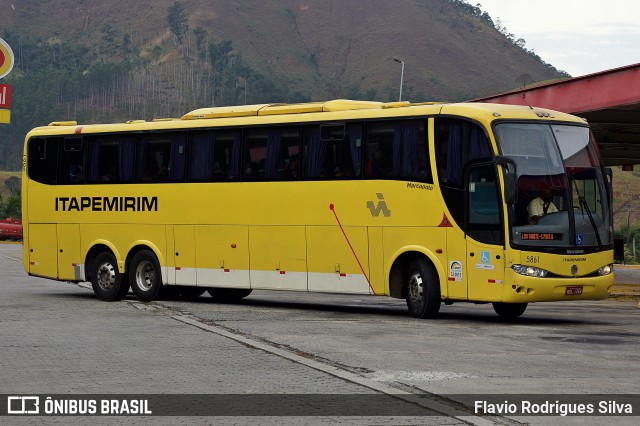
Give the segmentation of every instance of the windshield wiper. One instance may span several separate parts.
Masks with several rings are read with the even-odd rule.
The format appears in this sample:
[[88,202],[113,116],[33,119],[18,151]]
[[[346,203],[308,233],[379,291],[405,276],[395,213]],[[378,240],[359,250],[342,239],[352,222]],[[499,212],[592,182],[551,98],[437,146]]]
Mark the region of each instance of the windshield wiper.
[[580,192],[578,186],[574,178],[573,182],[579,202],[581,208],[583,212],[583,217],[585,212],[586,212],[592,227],[595,233],[596,240],[599,248],[602,244],[598,229],[590,209],[586,201],[584,196]]

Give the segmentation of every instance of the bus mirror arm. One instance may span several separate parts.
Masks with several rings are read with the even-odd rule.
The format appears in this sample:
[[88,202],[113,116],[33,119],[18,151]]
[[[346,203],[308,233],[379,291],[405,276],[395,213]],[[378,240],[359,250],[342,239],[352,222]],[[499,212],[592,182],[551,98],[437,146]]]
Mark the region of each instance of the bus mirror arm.
[[496,163],[501,165],[505,167],[505,171],[508,171],[507,167],[505,166],[510,165],[513,167],[513,172],[512,170],[513,175],[517,175],[517,166],[515,161],[511,158],[506,156],[499,155],[495,157]]
[[[508,157],[504,156],[496,156],[496,163],[503,166],[504,184],[504,188],[505,202],[508,204],[516,204],[518,196],[517,186],[516,182],[517,170],[516,162],[512,159]],[[507,166],[511,165],[513,169],[511,171]]]

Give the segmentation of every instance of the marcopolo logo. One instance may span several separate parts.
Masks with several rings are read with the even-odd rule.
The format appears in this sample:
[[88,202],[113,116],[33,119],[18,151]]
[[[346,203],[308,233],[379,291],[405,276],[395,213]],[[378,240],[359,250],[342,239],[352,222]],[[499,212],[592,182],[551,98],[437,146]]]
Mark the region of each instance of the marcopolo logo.
[[39,414],[40,410],[40,402],[38,396],[7,396],[7,414]]
[[388,208],[386,202],[384,201],[384,197],[382,193],[377,193],[378,203],[374,205],[374,201],[367,201],[366,206],[370,211],[373,217],[378,217],[381,212],[385,218],[391,216],[391,212]]

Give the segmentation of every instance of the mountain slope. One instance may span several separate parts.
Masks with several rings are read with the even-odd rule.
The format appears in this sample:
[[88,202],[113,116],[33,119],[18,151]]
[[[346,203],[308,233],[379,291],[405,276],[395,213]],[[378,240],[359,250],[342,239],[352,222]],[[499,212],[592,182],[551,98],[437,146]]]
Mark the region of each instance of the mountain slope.
[[[518,77],[526,72],[534,82],[559,77],[558,73],[516,45],[481,17],[468,13],[469,8],[447,0],[324,0],[260,0],[183,0],[182,5],[189,23],[183,49],[192,57],[195,52],[195,38],[192,30],[199,26],[206,30],[208,41],[231,40],[234,48],[250,66],[267,76],[274,76],[290,83],[292,88],[315,100],[343,96],[353,87],[366,91],[373,89],[379,99],[397,94],[401,66],[391,58],[405,60],[405,90],[408,96],[413,94],[441,100],[457,100],[494,93],[519,86]],[[174,2],[170,0],[139,0],[134,3],[122,0],[100,0],[22,2],[2,0],[1,28],[18,32],[25,37],[35,37],[51,42],[84,44],[99,60],[117,59],[121,52],[112,51],[115,41],[127,33],[133,45],[145,53],[160,45],[164,61],[176,56],[167,20],[167,10]]]

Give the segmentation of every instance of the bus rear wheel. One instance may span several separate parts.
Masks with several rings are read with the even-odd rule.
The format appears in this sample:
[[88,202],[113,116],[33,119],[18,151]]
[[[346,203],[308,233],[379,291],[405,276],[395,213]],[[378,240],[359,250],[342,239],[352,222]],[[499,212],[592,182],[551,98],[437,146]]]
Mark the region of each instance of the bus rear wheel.
[[160,294],[162,287],[162,280],[161,271],[158,260],[154,254],[146,249],[137,253],[131,261],[129,268],[129,279],[133,292],[141,301],[146,302],[152,301]]
[[436,317],[439,311],[441,303],[440,288],[437,274],[432,265],[422,259],[416,259],[409,265],[406,286],[406,301],[411,316],[422,319]]
[[509,303],[495,302],[492,304],[496,313],[501,317],[511,319],[516,318],[522,315],[525,311],[527,307],[527,303]]
[[248,296],[252,291],[252,289],[242,289],[220,288],[211,288],[206,291],[216,300],[214,301],[223,302],[229,302],[236,301]]
[[91,276],[92,287],[97,298],[104,301],[116,301],[122,299],[127,293],[130,287],[127,279],[120,274],[115,256],[108,252],[103,252],[98,255],[92,263]]

